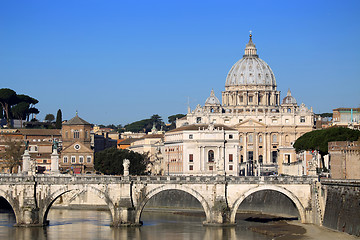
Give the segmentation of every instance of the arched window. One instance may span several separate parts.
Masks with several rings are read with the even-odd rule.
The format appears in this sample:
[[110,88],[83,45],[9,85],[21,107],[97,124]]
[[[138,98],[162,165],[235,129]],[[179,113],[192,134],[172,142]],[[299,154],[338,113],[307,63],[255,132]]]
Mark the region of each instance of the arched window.
[[263,156],[261,155],[259,155],[259,163],[262,164],[263,162]]
[[208,162],[214,162],[214,151],[213,150],[209,150],[208,153]]
[[251,134],[250,133],[248,139],[250,144],[251,143],[253,142],[253,135]]
[[272,137],[272,140],[275,144],[277,141],[277,135],[275,133]]
[[259,137],[259,143],[262,143],[263,141],[261,134]]
[[79,138],[79,130],[74,130],[74,138]]
[[291,113],[291,109],[289,107],[287,110],[288,113]]
[[242,163],[244,162],[243,155],[241,155],[240,160],[241,164]]

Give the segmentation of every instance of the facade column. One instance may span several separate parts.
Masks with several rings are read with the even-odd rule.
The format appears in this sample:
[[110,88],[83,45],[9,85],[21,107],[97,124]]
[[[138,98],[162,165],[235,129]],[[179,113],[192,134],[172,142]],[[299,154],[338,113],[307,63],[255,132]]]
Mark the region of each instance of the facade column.
[[266,155],[267,153],[268,163],[272,163],[272,160],[270,155],[271,153],[271,148],[270,139],[271,133],[268,133],[267,136],[267,143],[268,149]]
[[263,144],[264,148],[263,153],[263,163],[267,164],[268,163],[267,152],[267,135],[266,131],[263,135],[263,139],[264,143]]
[[244,159],[243,157],[245,165],[246,166],[245,169],[245,176],[247,176],[247,134],[248,133],[244,132]]
[[203,145],[202,150],[203,155],[202,153],[203,159],[203,166],[202,171],[208,172],[207,171],[209,170],[204,168],[208,165],[206,164],[207,162],[207,157],[205,153],[205,148]]
[[[259,165],[258,150],[258,134],[254,129],[254,149],[253,154],[254,154],[253,158],[254,158],[253,160],[254,168],[256,167],[256,170],[254,171],[254,175],[257,176],[257,173],[259,169]],[[255,161],[256,159],[256,164],[255,166]]]

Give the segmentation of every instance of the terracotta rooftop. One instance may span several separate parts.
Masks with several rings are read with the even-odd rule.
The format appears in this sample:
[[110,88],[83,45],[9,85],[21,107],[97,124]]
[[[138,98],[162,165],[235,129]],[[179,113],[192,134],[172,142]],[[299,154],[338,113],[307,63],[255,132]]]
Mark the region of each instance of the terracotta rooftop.
[[18,129],[21,134],[23,135],[27,135],[27,136],[31,135],[40,136],[61,136],[60,129]]
[[69,120],[65,123],[62,124],[66,125],[92,125],[86,121],[78,116],[77,114],[75,117]]

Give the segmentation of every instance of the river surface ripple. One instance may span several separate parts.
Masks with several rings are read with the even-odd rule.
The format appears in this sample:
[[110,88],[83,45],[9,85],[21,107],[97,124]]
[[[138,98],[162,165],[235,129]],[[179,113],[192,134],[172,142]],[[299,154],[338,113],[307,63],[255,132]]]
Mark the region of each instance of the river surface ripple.
[[[105,239],[138,239],[175,240],[202,239],[207,240],[240,239],[244,240],[248,239],[263,240],[274,239],[274,236],[266,235],[252,231],[250,228],[256,228],[261,229],[263,225],[271,228],[271,223],[249,222],[240,217],[237,217],[237,227],[206,227],[201,224],[205,217],[198,214],[193,215],[189,214],[182,215],[178,214],[159,212],[143,212],[141,219],[144,225],[140,227],[130,228],[110,228],[111,219],[110,212],[106,211],[84,210],[73,210],[51,209],[48,216],[48,220],[50,220],[50,225],[44,228],[38,227],[28,228],[12,226],[15,222],[13,213],[0,213],[0,239],[6,239],[27,240],[31,239],[42,240],[61,240],[84,239],[90,240]],[[299,235],[289,235],[281,237],[275,237],[275,239],[313,239]],[[294,222],[296,226],[303,225],[298,222]]]

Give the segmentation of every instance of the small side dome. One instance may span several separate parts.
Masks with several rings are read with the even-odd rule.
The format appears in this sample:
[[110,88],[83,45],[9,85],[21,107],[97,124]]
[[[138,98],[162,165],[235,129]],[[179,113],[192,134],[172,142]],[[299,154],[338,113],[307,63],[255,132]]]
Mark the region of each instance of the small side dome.
[[291,92],[289,88],[287,94],[287,95],[284,99],[283,97],[282,104],[292,104],[297,105],[296,99],[292,96],[291,97]]
[[221,105],[219,100],[215,95],[213,90],[212,88],[210,96],[206,99],[205,104],[206,105]]

